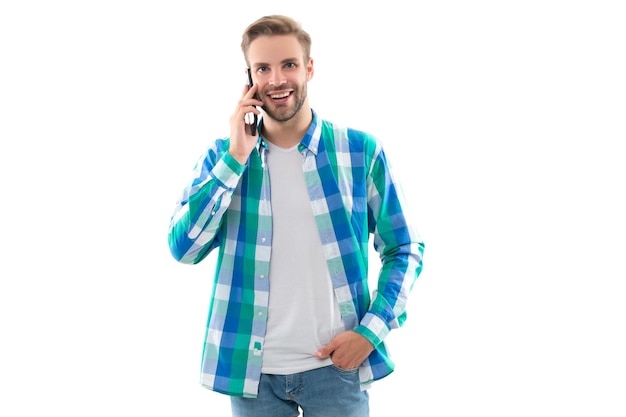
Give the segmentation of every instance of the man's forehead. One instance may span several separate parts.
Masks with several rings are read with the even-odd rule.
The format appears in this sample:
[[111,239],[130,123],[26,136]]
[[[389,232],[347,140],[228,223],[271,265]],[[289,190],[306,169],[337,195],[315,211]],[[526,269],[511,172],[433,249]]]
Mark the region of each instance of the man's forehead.
[[303,61],[303,48],[294,35],[273,35],[269,36],[265,35],[258,38],[251,42],[248,52],[248,58],[251,65],[266,64],[276,64],[281,63],[287,60],[292,60]]

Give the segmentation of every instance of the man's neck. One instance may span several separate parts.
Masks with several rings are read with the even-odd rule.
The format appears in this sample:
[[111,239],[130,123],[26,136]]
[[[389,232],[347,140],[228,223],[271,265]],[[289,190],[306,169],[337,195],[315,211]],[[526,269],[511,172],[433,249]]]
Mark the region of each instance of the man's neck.
[[287,149],[297,145],[302,139],[306,133],[313,119],[313,115],[309,106],[303,106],[298,113],[291,119],[285,122],[281,122],[265,117],[263,121],[263,130],[261,133],[263,137],[276,146]]

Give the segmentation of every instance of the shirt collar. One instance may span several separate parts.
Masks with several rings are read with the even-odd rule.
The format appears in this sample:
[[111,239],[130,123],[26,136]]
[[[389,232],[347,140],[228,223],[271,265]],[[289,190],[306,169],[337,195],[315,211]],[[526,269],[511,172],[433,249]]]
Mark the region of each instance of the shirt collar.
[[[310,150],[313,154],[317,155],[321,136],[321,127],[322,125],[316,112],[312,109],[311,111],[313,116],[312,121],[307,131],[299,144],[299,151],[306,149]],[[260,134],[256,148],[260,154],[262,149],[267,150],[267,144],[264,138]],[[262,131],[263,118],[260,119],[258,127],[258,131]]]
[[320,120],[316,112],[312,108],[311,112],[313,117],[310,125],[299,146],[300,150],[306,149],[310,150],[313,154],[317,155],[319,149],[319,145],[321,136],[321,125]]

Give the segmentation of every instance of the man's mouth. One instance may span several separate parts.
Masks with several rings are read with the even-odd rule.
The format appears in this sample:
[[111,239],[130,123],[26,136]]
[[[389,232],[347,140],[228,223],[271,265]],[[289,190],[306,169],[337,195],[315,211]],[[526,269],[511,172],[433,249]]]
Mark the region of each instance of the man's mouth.
[[288,98],[292,93],[291,91],[285,91],[283,92],[277,92],[268,94],[268,95],[273,101],[278,102],[282,102],[287,100]]

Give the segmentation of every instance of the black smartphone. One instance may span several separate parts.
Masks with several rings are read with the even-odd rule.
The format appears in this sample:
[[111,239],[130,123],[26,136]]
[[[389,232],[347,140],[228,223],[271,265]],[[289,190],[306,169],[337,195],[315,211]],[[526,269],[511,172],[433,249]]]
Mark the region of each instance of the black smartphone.
[[[257,132],[256,132],[258,120],[258,118],[257,114],[253,113],[253,124],[250,124],[246,123],[246,128],[251,136],[256,136]],[[248,75],[248,84],[250,88],[254,85],[253,84],[251,73],[251,69],[249,67],[247,71]],[[256,93],[254,97],[255,98],[257,98]]]

